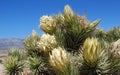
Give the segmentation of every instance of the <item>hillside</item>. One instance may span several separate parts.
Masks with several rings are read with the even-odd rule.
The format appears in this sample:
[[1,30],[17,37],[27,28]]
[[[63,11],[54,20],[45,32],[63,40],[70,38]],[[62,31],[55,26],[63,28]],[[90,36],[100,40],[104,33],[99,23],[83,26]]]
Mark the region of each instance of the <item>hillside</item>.
[[0,39],[0,50],[8,50],[10,48],[16,48],[23,49],[24,47],[23,43],[23,39],[13,38],[9,38],[11,39]]

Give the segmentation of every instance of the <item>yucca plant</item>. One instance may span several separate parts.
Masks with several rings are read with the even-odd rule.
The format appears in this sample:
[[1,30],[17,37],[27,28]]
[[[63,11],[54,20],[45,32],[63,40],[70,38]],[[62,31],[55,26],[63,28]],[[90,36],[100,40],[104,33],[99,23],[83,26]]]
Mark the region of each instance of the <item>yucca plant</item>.
[[86,19],[86,15],[85,15],[81,17],[77,14],[74,14],[74,13],[70,7],[68,6],[70,5],[66,5],[64,9],[64,14],[60,14],[53,16],[45,16],[41,17],[40,23],[40,27],[41,27],[44,32],[45,30],[45,32],[50,34],[55,35],[57,41],[59,45],[61,45],[65,47],[67,49],[65,50],[72,51],[77,51],[83,43],[85,40],[87,38],[92,36],[94,32],[96,26],[99,22],[99,20],[93,21],[95,22],[90,22]]
[[93,21],[95,22],[90,22],[86,19],[86,15],[82,16],[82,17],[77,14],[74,14],[71,8],[67,5],[66,5],[64,10],[64,14],[60,14],[56,16],[55,15],[56,23],[56,29],[55,34],[54,32],[57,41],[59,45],[65,46],[64,47],[66,50],[71,52],[72,51],[78,51],[80,47],[81,46],[82,46],[86,38],[91,37],[93,34],[95,30],[96,25],[99,23],[99,20]]
[[117,70],[118,72],[120,65],[118,59],[118,58],[113,57],[111,51],[112,50],[108,47],[109,48],[104,48],[104,51],[103,48],[101,48],[100,44],[98,40],[99,39],[93,38],[91,38],[86,39],[86,40],[83,46],[83,53],[82,51],[81,55],[83,58],[83,62],[78,62],[81,64],[79,69],[80,73],[80,74],[85,75],[110,75],[116,73]]
[[5,68],[5,71],[6,75],[22,75],[24,65],[23,62],[18,61],[18,59],[12,56],[8,56],[5,60],[4,64]]
[[86,15],[82,16],[78,16],[80,15],[74,13],[70,7],[69,5],[66,5],[64,9],[64,13],[61,13],[57,15],[49,16],[42,16],[40,20],[40,28],[46,33],[41,36],[41,37],[37,35],[38,34],[34,31],[32,32],[32,36],[28,37],[24,42],[26,50],[26,52],[29,56],[27,61],[28,67],[34,75],[112,75],[118,72],[119,70],[120,64],[119,57],[114,56],[114,52],[115,50],[119,50],[119,44],[117,44],[117,46],[113,42],[117,41],[120,37],[119,36],[120,29],[118,28],[105,32],[101,29],[100,28],[96,29],[96,26],[99,24],[100,20],[96,20],[92,22],[88,21],[86,17]]
[[38,46],[38,41],[40,41],[40,37],[33,29],[32,34],[32,35],[28,37],[24,40],[25,49],[28,56],[34,56],[39,55],[37,56],[42,55],[41,52],[42,51],[38,48],[37,44]]

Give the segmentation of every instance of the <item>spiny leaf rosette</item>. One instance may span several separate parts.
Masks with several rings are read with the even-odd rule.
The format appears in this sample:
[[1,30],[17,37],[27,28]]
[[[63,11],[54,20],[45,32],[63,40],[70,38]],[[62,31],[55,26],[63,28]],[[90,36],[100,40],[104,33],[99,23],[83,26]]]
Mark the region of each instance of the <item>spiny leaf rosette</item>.
[[77,51],[79,50],[80,46],[82,46],[86,38],[91,37],[93,34],[96,26],[99,22],[99,20],[93,21],[95,22],[90,22],[86,19],[86,15],[82,16],[82,17],[77,14],[74,14],[74,13],[71,8],[67,5],[66,5],[64,9],[64,13],[63,14],[59,14],[54,16],[45,16],[41,17],[40,23],[40,27],[44,32],[55,36],[57,42],[59,46],[63,46],[66,50],[71,52],[72,50],[72,52]]
[[24,64],[20,61],[17,60],[19,59],[12,56],[8,56],[5,60],[4,67],[5,65],[5,71],[6,75],[22,75],[23,70],[24,66]]
[[30,69],[32,74],[35,75],[37,75],[42,74],[42,70],[44,65],[41,61],[40,58],[36,57],[31,57],[29,58],[28,59],[28,64],[27,62],[29,69]]

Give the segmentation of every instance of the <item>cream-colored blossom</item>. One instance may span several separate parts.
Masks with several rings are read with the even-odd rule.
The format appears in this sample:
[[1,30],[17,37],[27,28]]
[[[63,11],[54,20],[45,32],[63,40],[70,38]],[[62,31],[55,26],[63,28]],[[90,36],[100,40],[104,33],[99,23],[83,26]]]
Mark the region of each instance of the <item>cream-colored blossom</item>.
[[50,63],[52,67],[56,70],[61,72],[65,71],[68,67],[69,62],[68,55],[66,51],[60,47],[57,48],[56,47],[53,51],[52,49],[52,53],[50,55]]
[[83,52],[84,60],[88,63],[90,63],[89,66],[94,66],[96,61],[97,61],[99,57],[101,54],[99,48],[100,48],[99,45],[98,40],[95,38],[90,38],[92,39],[88,38],[88,40],[87,38],[83,46]]
[[42,16],[40,20],[40,28],[45,32],[51,34],[53,33],[55,29],[56,23],[55,19],[54,19],[50,16]]
[[56,49],[57,43],[55,37],[52,35],[47,34],[43,34],[41,37],[40,41],[38,43],[38,47],[45,52],[48,52],[54,49],[55,47]]

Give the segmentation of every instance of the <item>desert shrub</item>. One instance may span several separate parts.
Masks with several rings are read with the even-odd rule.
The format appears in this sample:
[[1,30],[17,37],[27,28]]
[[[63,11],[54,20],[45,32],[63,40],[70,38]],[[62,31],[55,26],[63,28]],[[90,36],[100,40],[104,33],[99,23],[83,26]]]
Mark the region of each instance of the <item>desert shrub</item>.
[[[58,15],[48,16],[42,16],[40,19],[40,28],[46,33],[40,36],[33,30],[32,35],[28,37],[24,40],[25,50],[25,56],[21,54],[21,51],[16,50],[12,50],[9,54],[10,56],[6,58],[5,64],[6,72],[7,74],[12,75],[18,75],[22,72],[23,68],[24,67],[30,70],[31,74],[36,75],[115,75],[119,74],[120,68],[120,57],[118,54],[120,49],[119,45],[120,45],[120,34],[120,28],[115,28],[106,32],[100,28],[96,29],[96,26],[99,24],[100,20],[96,20],[92,22],[88,21],[86,15],[86,13],[84,16],[80,16],[77,14],[75,14],[69,6],[70,5],[66,5],[64,9],[64,13],[56,14]],[[26,57],[26,60],[22,61],[22,57],[23,58]]]

